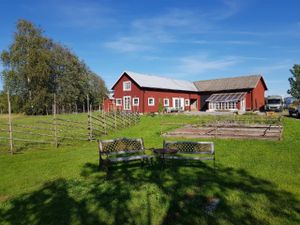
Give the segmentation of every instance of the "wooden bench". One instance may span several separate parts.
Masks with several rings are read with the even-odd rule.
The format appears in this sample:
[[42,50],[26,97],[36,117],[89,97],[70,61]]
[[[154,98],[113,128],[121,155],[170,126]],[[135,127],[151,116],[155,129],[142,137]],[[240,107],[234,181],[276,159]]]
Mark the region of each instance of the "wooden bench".
[[137,160],[141,160],[143,165],[145,160],[149,161],[148,160],[153,158],[154,156],[150,155],[146,155],[145,152],[144,143],[142,138],[117,138],[119,139],[103,140],[98,140],[99,154],[99,168],[103,165],[107,166],[108,164],[112,163],[125,162]]
[[214,164],[214,169],[215,167],[215,156],[214,143],[212,142],[203,142],[181,141],[166,141],[164,140],[163,144],[163,148],[166,149],[170,149],[179,150],[174,154],[167,154],[163,157],[166,159],[174,159],[193,160],[197,160],[201,161],[208,160],[212,160]]

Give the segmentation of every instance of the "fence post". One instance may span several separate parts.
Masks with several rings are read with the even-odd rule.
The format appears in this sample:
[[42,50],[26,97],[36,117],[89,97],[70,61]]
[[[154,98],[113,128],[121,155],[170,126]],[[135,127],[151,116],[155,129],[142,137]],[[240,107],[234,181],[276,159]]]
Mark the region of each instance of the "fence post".
[[117,124],[116,115],[116,111],[114,109],[114,125],[115,131],[117,128]]
[[91,126],[91,119],[90,110],[89,95],[87,95],[87,107],[88,121],[88,131],[89,141],[92,141]]
[[7,93],[8,107],[8,111],[9,127],[9,136],[10,148],[10,152],[12,156],[14,152],[13,151],[13,135],[12,126],[11,111],[11,105],[9,91]]
[[92,141],[93,137],[93,131],[92,116],[92,104],[90,104],[89,107],[89,116],[90,120],[89,118],[90,128],[90,141]]
[[57,127],[56,112],[57,114],[56,109],[56,94],[54,94],[54,98],[53,111],[53,118],[54,130],[55,146],[57,149],[58,145],[57,132]]
[[102,110],[103,119],[104,123],[104,130],[106,136],[107,134],[107,126],[106,113]]

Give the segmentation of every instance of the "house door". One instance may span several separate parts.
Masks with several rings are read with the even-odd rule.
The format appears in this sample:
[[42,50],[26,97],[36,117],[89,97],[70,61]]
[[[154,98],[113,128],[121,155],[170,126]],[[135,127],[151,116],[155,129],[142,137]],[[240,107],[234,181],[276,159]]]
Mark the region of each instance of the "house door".
[[123,99],[123,109],[126,110],[131,110],[131,96],[124,96]]
[[182,98],[173,98],[173,108],[181,110],[185,109],[184,108],[184,99]]
[[240,110],[242,111],[246,111],[246,102],[245,97],[240,103]]

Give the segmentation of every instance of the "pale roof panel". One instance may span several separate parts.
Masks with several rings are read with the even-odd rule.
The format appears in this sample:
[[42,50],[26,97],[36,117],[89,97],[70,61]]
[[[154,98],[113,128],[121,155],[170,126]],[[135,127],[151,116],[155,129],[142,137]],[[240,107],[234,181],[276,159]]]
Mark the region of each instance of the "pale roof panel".
[[164,89],[174,90],[187,91],[197,92],[198,90],[195,86],[193,82],[189,81],[181,80],[177,80],[169,78],[162,77],[151,75],[142,74],[128,71],[124,72],[128,75],[141,87],[153,88]]

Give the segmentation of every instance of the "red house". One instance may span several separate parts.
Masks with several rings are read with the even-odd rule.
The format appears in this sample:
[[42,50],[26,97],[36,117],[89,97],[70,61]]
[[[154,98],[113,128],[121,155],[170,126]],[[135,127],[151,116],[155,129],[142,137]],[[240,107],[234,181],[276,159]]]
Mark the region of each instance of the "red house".
[[150,112],[157,112],[163,109],[170,111],[193,111],[206,110],[210,111],[221,110],[256,110],[264,108],[264,93],[267,88],[262,76],[258,75],[230,78],[213,80],[199,81],[193,82],[180,80],[176,80],[168,78],[142,74],[131,72],[124,72],[112,87],[114,94],[114,98],[112,102],[114,108],[119,110],[145,113]]

